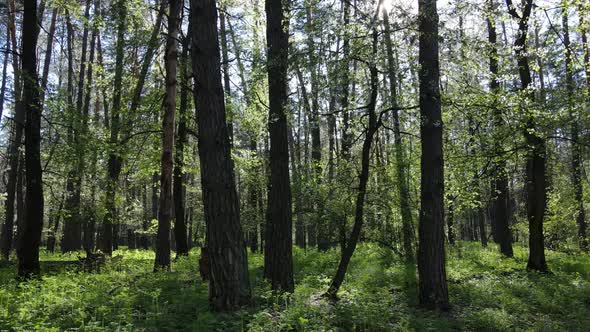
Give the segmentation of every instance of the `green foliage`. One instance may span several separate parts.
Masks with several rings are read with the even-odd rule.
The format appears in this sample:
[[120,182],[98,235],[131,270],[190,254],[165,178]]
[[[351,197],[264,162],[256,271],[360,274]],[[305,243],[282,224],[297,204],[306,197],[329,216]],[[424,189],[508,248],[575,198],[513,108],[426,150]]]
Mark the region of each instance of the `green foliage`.
[[22,283],[14,280],[14,266],[0,268],[0,330],[17,331],[60,331],[70,329],[89,331],[325,331],[450,331],[455,330],[488,331],[540,330],[551,331],[583,331],[590,322],[590,257],[547,251],[549,263],[553,270],[550,274],[531,273],[524,270],[528,250],[517,245],[514,260],[501,257],[494,246],[483,250],[477,243],[460,242],[449,250],[447,267],[452,309],[451,313],[434,313],[417,309],[415,268],[401,263],[389,250],[363,243],[354,256],[338,302],[331,303],[321,296],[328,286],[338,260],[338,251],[319,252],[294,248],[294,261],[296,288],[294,295],[276,295],[262,279],[263,255],[250,255],[249,262],[255,300],[252,306],[230,314],[211,313],[208,309],[207,284],[201,281],[197,269],[198,249],[174,262],[170,273],[152,273],[153,252],[122,249],[113,254],[123,256],[123,260],[110,262],[97,273],[82,273],[74,263],[79,253],[61,255],[42,253],[43,279]]

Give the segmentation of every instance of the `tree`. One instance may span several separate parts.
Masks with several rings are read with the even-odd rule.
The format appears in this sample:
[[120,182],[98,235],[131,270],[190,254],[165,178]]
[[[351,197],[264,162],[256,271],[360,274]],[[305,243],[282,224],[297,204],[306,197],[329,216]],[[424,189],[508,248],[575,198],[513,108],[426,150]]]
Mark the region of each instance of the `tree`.
[[[498,157],[494,164],[495,176],[493,187],[494,193],[492,193],[494,207],[495,233],[496,240],[500,246],[500,252],[508,257],[513,257],[512,240],[512,236],[509,223],[509,196],[508,177],[506,167],[506,162],[502,157]],[[497,106],[500,90],[498,55],[495,10],[494,0],[490,0],[490,11],[486,19],[487,23],[488,39],[490,49],[489,56],[489,70],[491,75],[490,86],[490,90],[492,97],[493,113],[494,125],[497,132],[500,132],[504,128],[505,124],[501,109]],[[494,137],[494,152],[499,155],[503,150],[501,132]]]
[[188,54],[190,43],[191,26],[189,21],[188,35],[184,37],[182,44],[182,52],[180,65],[181,71],[181,88],[177,135],[175,142],[174,176],[173,195],[175,217],[174,229],[176,244],[176,250],[177,256],[188,255],[189,247],[187,241],[187,229],[185,211],[186,200],[185,193],[185,183],[184,164],[185,147],[187,144],[187,121],[189,117],[187,113],[188,107],[190,83],[189,73]]
[[444,178],[441,99],[440,94],[440,73],[438,35],[438,17],[436,0],[419,0],[419,79],[420,89],[419,96],[421,120],[420,128],[421,140],[421,183],[420,196],[421,202],[419,224],[418,266],[419,286],[419,297],[420,305],[427,308],[442,310],[447,310],[449,305],[445,263],[444,234]]
[[267,25],[266,29],[268,53],[267,58],[267,64],[269,88],[269,105],[268,126],[270,142],[269,162],[270,166],[267,220],[265,230],[264,277],[269,280],[274,290],[280,290],[290,292],[294,290],[292,259],[292,219],[291,192],[289,170],[288,136],[287,113],[287,84],[289,29],[289,20],[286,18],[289,12],[289,2],[284,0],[265,0],[265,7],[267,18]]
[[169,0],[168,28],[168,34],[166,46],[166,90],[165,107],[163,119],[163,128],[161,166],[160,185],[160,194],[158,220],[158,228],[156,246],[155,270],[167,268],[165,269],[170,269],[170,225],[173,215],[172,188],[175,121],[176,105],[178,46],[178,39],[180,26],[179,17],[182,7],[182,0]]
[[414,237],[412,226],[412,215],[410,203],[410,193],[407,182],[408,164],[406,158],[401,134],[397,92],[397,76],[394,58],[394,54],[391,37],[391,30],[387,11],[384,9],[383,15],[384,19],[383,23],[385,30],[384,36],[387,55],[388,74],[390,94],[390,105],[392,109],[393,121],[394,143],[397,172],[397,183],[400,200],[400,210],[402,219],[403,237],[403,245],[405,257],[409,261],[414,261],[414,253],[412,244]]
[[533,7],[533,0],[525,0],[522,14],[519,14],[511,0],[506,0],[509,13],[518,24],[518,31],[513,47],[517,62],[520,81],[520,88],[524,96],[522,109],[525,113],[524,122],[524,135],[528,149],[526,156],[526,175],[525,179],[527,196],[527,217],[529,224],[529,257],[527,265],[528,270],[547,271],[544,249],[543,222],[546,211],[547,192],[546,165],[546,144],[538,131],[534,112],[530,109],[535,102],[534,94],[529,89],[532,82],[531,73],[527,51],[527,38],[529,22]]
[[[344,279],[350,261],[360,238],[363,225],[365,199],[369,177],[371,153],[371,148],[375,137],[379,128],[381,119],[377,115],[375,110],[378,96],[378,72],[375,62],[369,62],[370,76],[370,98],[367,106],[368,124],[362,149],[361,166],[361,171],[359,175],[359,184],[355,206],[355,222],[348,242],[342,253],[339,265],[335,275],[326,294],[328,297],[335,298],[340,287]],[[376,59],[377,53],[378,33],[375,27],[372,33],[372,58]]]
[[585,214],[583,188],[582,181],[582,147],[579,143],[580,132],[579,127],[580,119],[574,105],[575,89],[573,61],[573,57],[570,40],[569,27],[568,2],[564,1],[562,20],[564,35],[563,41],[565,49],[565,63],[567,102],[568,111],[571,117],[571,155],[572,181],[576,206],[576,222],[578,226],[578,233],[580,250],[588,250],[588,241],[586,235],[586,229],[587,227]]
[[206,251],[209,258],[210,277],[209,282],[209,301],[212,308],[221,311],[234,309],[249,302],[251,296],[246,251],[240,222],[239,205],[235,184],[235,179],[230,149],[229,131],[226,120],[226,114],[220,67],[220,51],[217,27],[217,17],[216,2],[212,0],[191,0],[192,44],[191,50],[195,89],[195,104],[198,108],[199,152],[201,172],[202,195],[206,228]]
[[26,215],[23,226],[19,233],[19,241],[17,250],[18,262],[18,275],[25,278],[40,274],[39,255],[39,249],[43,224],[44,201],[42,179],[41,154],[41,116],[42,108],[40,102],[39,81],[38,83],[36,50],[39,31],[37,13],[37,0],[26,0],[24,4],[22,38],[23,101],[26,114],[25,134],[26,197],[25,202]]
[[118,145],[121,126],[122,90],[123,67],[126,26],[127,8],[124,0],[118,0],[114,8],[117,14],[117,29],[116,50],[115,73],[113,87],[113,102],[111,111],[108,165],[107,167],[108,171],[106,203],[106,210],[102,230],[102,251],[109,255],[112,255],[113,245],[113,227],[116,220],[116,197],[119,175],[121,171],[122,163]]

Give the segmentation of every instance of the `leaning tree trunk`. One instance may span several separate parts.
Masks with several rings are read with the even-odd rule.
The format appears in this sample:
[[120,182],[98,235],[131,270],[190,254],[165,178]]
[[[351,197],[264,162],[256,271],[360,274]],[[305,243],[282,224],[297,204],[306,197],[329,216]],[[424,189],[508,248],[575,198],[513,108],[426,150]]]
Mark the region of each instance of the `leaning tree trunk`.
[[19,231],[19,244],[17,249],[18,263],[18,275],[25,278],[40,274],[39,255],[39,248],[43,223],[44,200],[43,195],[41,157],[41,120],[40,89],[37,73],[37,58],[36,53],[39,30],[37,23],[37,5],[36,0],[25,0],[24,7],[22,37],[22,59],[23,83],[23,102],[26,114],[25,131],[25,149],[26,187],[25,210],[27,211],[23,227]]
[[239,203],[235,183],[235,178],[231,153],[223,90],[221,82],[219,38],[218,40],[216,2],[212,0],[191,0],[192,37],[192,59],[195,87],[195,105],[199,105],[198,119],[199,139],[199,153],[204,213],[207,230],[207,252],[209,259],[210,274],[209,285],[209,302],[213,309],[221,311],[234,309],[249,302],[251,297],[246,250],[240,222]]
[[179,23],[179,17],[182,7],[182,0],[169,0],[168,29],[165,60],[166,72],[166,87],[165,108],[163,118],[162,154],[161,159],[160,192],[160,207],[158,217],[158,227],[156,243],[156,253],[154,269],[156,271],[162,269],[170,270],[170,224],[173,217],[172,187],[173,173],[174,138],[176,106],[177,76],[178,49]]
[[[369,122],[365,138],[362,149],[361,170],[359,177],[359,185],[356,199],[355,212],[355,220],[352,231],[347,244],[342,253],[339,265],[336,273],[326,294],[329,298],[336,298],[338,290],[343,282],[349,264],[353,254],[360,239],[364,218],[364,205],[369,177],[371,152],[372,143],[379,127],[378,118],[375,111],[378,94],[378,71],[375,63],[370,63],[370,99],[367,108]],[[376,59],[377,53],[378,34],[376,29],[373,29],[372,52],[373,59]]]
[[419,284],[419,297],[420,305],[430,309],[447,310],[449,306],[445,264],[444,231],[444,173],[441,102],[440,91],[440,76],[438,40],[438,23],[437,4],[436,0],[419,0],[419,65],[420,91],[419,96],[421,116],[421,187],[420,194],[421,202],[419,224],[418,268]]
[[294,291],[292,252],[292,219],[291,194],[289,168],[287,109],[288,98],[287,91],[289,20],[284,18],[289,12],[288,1],[280,0],[266,0],[265,7],[267,18],[267,45],[268,49],[267,62],[269,89],[269,112],[268,125],[270,141],[270,153],[269,157],[270,167],[268,205],[267,219],[265,228],[264,277],[269,280],[273,289],[290,292]]

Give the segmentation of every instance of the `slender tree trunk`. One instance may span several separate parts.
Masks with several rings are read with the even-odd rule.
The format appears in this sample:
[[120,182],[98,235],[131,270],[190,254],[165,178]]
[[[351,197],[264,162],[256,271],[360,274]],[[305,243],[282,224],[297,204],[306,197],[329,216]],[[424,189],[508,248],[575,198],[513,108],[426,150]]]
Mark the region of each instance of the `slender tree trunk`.
[[287,111],[288,94],[287,78],[288,64],[289,20],[284,18],[289,14],[288,2],[283,0],[266,0],[265,7],[267,18],[267,45],[268,49],[267,64],[269,88],[269,119],[268,123],[270,142],[270,153],[269,157],[270,167],[268,207],[266,226],[266,236],[264,277],[269,280],[273,289],[283,291],[290,292],[294,290],[292,259],[292,215],[289,167]]
[[414,240],[412,221],[412,215],[410,203],[410,194],[407,181],[408,165],[404,150],[400,127],[400,120],[398,108],[397,91],[397,75],[394,58],[388,14],[384,11],[385,40],[388,63],[388,75],[390,87],[390,105],[393,109],[393,114],[394,144],[396,161],[397,175],[397,184],[400,200],[400,208],[402,219],[402,229],[404,254],[407,260],[414,261],[414,252],[412,244]]
[[445,263],[444,232],[444,173],[441,102],[440,93],[440,74],[438,38],[438,17],[436,0],[419,0],[419,60],[420,66],[419,75],[420,81],[421,139],[422,143],[421,162],[421,203],[419,223],[418,267],[419,285],[419,300],[422,307],[440,310],[447,310],[449,305]]
[[[84,174],[85,162],[84,123],[87,123],[83,113],[84,95],[85,90],[84,87],[86,71],[86,64],[88,37],[88,26],[85,22],[84,26],[82,40],[82,49],[80,61],[80,70],[78,78],[78,82],[75,113],[72,117],[73,137],[73,146],[76,160],[68,177],[68,197],[66,201],[66,208],[69,212],[64,220],[64,231],[61,250],[67,252],[78,250],[82,248],[82,226],[83,222],[80,209],[82,184]],[[87,23],[89,21],[91,2],[90,0],[86,0],[84,18]]]
[[454,211],[454,205],[453,198],[448,196],[447,195],[448,212],[447,216],[448,240],[450,245],[454,245],[455,243],[454,216],[455,218]]
[[163,119],[163,128],[160,187],[160,207],[158,217],[158,227],[156,247],[156,254],[154,270],[165,269],[170,270],[170,224],[173,217],[172,186],[173,174],[174,136],[175,124],[177,83],[178,39],[180,26],[179,21],[179,17],[182,6],[182,0],[169,0],[168,33],[166,47],[166,90],[165,107]]
[[17,249],[18,263],[18,276],[26,278],[40,274],[39,251],[43,221],[44,202],[43,195],[41,159],[41,112],[39,82],[38,83],[36,50],[39,31],[37,23],[37,0],[25,0],[24,7],[22,37],[23,42],[22,59],[22,66],[24,82],[23,87],[24,94],[23,99],[26,114],[25,133],[26,196],[25,205],[26,214],[24,226],[19,231],[19,245]]
[[104,218],[102,234],[103,238],[101,242],[103,246],[102,251],[108,255],[112,255],[114,241],[113,240],[113,226],[117,222],[116,207],[116,195],[120,171],[121,171],[121,158],[117,150],[119,142],[119,138],[121,123],[120,115],[122,107],[122,80],[124,60],[124,52],[126,28],[127,10],[125,0],[119,0],[114,4],[117,15],[117,27],[116,50],[115,71],[113,89],[113,102],[111,111],[109,148],[108,165],[108,175],[106,193],[106,213]]
[[221,77],[216,2],[212,0],[191,0],[191,18],[193,26],[192,37],[192,58],[195,86],[195,103],[198,107],[199,151],[204,212],[207,229],[207,246],[206,251],[209,258],[210,275],[209,284],[209,303],[215,311],[231,310],[249,302],[251,297],[246,250],[240,222],[239,203],[236,189],[230,143]]
[[[378,71],[375,63],[370,63],[370,99],[367,107],[368,117],[368,126],[362,149],[361,170],[359,177],[359,185],[356,199],[355,212],[355,220],[352,232],[347,245],[343,251],[337,271],[326,294],[329,298],[336,298],[339,289],[344,279],[349,264],[361,235],[364,216],[364,205],[369,177],[370,168],[371,150],[372,144],[379,128],[378,117],[375,111],[378,94]],[[375,60],[377,55],[378,33],[374,28],[372,36],[372,59]]]
[[[185,210],[185,193],[184,182],[186,177],[183,173],[184,163],[184,152],[187,141],[187,115],[190,81],[188,71],[188,51],[190,43],[189,37],[186,37],[182,44],[183,48],[181,58],[181,83],[180,101],[177,136],[176,142],[176,149],[174,169],[174,189],[173,187],[175,210],[175,221],[174,228],[176,244],[176,252],[177,256],[188,255],[189,249],[187,242],[187,232]],[[187,35],[192,32],[190,26]]]
[[[128,137],[125,137],[132,126],[131,120],[132,115],[122,121],[121,116],[121,96],[123,61],[124,61],[124,45],[125,41],[127,8],[124,1],[119,1],[115,5],[119,13],[118,18],[115,72],[113,100],[113,106],[107,126],[110,128],[110,137],[111,151],[109,152],[107,189],[106,212],[104,220],[103,233],[104,239],[103,243],[105,246],[102,251],[110,255],[112,251],[113,246],[117,246],[116,241],[113,241],[113,226],[117,219],[117,211],[115,201],[115,196],[117,191],[118,183],[123,161],[121,154],[113,150],[116,146],[126,144]],[[161,24],[167,3],[166,1],[161,1],[158,14],[156,18],[156,22],[152,31],[146,52],[142,63],[142,67],[135,86],[128,113],[131,115],[135,114],[140,105],[141,97],[146,78],[155,52],[158,46],[158,40]]]
[[[96,28],[94,27],[92,32],[90,45],[89,58],[87,73],[87,83],[85,89],[85,99],[83,104],[82,119],[82,130],[83,146],[86,147],[88,143],[89,128],[88,127],[93,79],[93,72],[96,40],[98,32]],[[83,246],[88,257],[94,250],[94,237],[96,220],[94,211],[92,210],[83,220],[84,231],[83,242]],[[90,173],[95,174],[96,172],[97,155],[96,151],[92,151]],[[94,204],[94,201],[96,186],[93,181],[91,191],[91,196]],[[97,9],[99,5],[98,1],[94,4]],[[87,152],[85,147],[83,153]]]
[[562,19],[564,34],[565,57],[566,77],[567,103],[570,115],[571,126],[570,130],[572,139],[571,150],[572,182],[574,191],[574,196],[576,203],[576,221],[578,225],[578,239],[580,248],[585,251],[588,249],[588,241],[586,237],[586,230],[587,226],[585,218],[585,213],[583,192],[582,179],[582,146],[578,144],[579,138],[579,126],[578,124],[580,120],[574,104],[575,85],[573,76],[574,72],[572,61],[572,55],[569,31],[568,7],[566,5],[563,9]]
[[59,206],[55,214],[54,218],[55,218],[54,222],[50,225],[51,227],[51,231],[48,236],[47,241],[47,251],[51,252],[52,254],[55,250],[55,247],[57,235],[59,228],[60,223],[62,214],[64,199],[60,198]]
[[[492,196],[493,197],[494,217],[496,239],[500,247],[500,251],[505,257],[513,257],[512,240],[510,225],[509,192],[508,181],[508,175],[506,169],[506,161],[500,157],[495,162],[495,175]],[[489,69],[492,76],[490,83],[490,90],[492,94],[493,102],[493,116],[495,129],[497,133],[494,138],[494,149],[497,154],[503,153],[502,136],[501,130],[505,127],[505,123],[501,109],[497,107],[500,87],[499,76],[497,37],[494,6],[494,0],[490,0],[490,7],[491,11],[488,15],[487,21],[488,39],[490,49],[489,58]]]
[[13,91],[15,103],[14,117],[11,137],[8,150],[9,161],[9,165],[7,187],[7,195],[5,203],[5,222],[3,226],[0,241],[2,258],[8,260],[9,255],[12,248],[13,237],[16,194],[19,167],[23,167],[23,165],[19,165],[19,151],[22,140],[23,132],[25,124],[25,109],[22,101],[21,78],[21,70],[17,56],[18,48],[16,41],[15,6],[13,1],[9,1],[9,4],[11,13],[8,18],[9,32],[11,42],[12,50],[13,84]]

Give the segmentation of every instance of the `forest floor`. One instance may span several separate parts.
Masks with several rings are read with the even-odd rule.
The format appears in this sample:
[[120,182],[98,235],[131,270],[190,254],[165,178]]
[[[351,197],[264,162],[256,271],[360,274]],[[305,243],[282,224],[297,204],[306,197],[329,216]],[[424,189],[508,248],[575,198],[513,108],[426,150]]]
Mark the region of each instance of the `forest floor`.
[[351,264],[337,304],[328,303],[320,296],[327,288],[339,258],[337,249],[323,253],[294,249],[296,291],[290,299],[275,296],[261,279],[263,258],[260,254],[249,255],[249,262],[255,303],[250,307],[231,314],[216,314],[208,311],[207,284],[201,281],[197,268],[198,250],[192,250],[191,255],[174,262],[171,273],[152,273],[154,255],[151,251],[119,250],[113,254],[123,256],[118,262],[107,263],[100,273],[81,273],[76,264],[78,253],[65,255],[42,253],[43,279],[19,284],[15,279],[15,265],[0,266],[0,331],[217,331],[446,331],[511,331],[518,330],[541,331],[587,331],[590,326],[590,256],[547,252],[551,274],[532,273],[525,270],[527,254],[525,249],[516,247],[514,259],[503,259],[493,246],[483,250],[477,243],[460,243],[449,251],[447,269],[452,310],[447,313],[436,313],[420,310],[416,305],[416,287],[415,270],[401,263],[390,251],[368,244],[359,245]]

